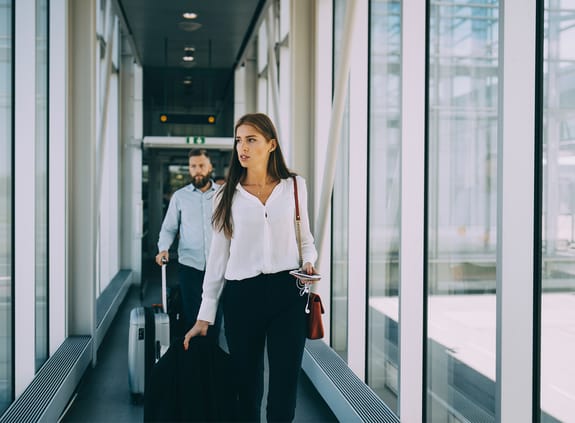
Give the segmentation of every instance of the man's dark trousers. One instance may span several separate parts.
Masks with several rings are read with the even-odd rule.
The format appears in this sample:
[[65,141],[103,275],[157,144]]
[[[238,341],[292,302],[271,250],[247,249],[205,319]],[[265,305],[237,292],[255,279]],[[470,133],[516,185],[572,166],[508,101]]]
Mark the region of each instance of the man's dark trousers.
[[[179,282],[182,299],[184,315],[187,327],[186,332],[195,324],[201,303],[202,295],[202,286],[205,272],[189,266],[179,263]],[[208,333],[208,337],[213,339],[217,342],[219,335],[222,317],[221,309],[218,309],[215,323],[209,327]]]

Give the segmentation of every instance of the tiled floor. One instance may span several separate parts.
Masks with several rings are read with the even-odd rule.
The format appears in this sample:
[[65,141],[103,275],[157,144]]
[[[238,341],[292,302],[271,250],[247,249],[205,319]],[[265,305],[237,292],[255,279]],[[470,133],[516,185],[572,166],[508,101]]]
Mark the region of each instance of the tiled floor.
[[[89,368],[78,389],[77,393],[66,414],[61,421],[66,422],[143,422],[143,406],[132,404],[128,384],[128,371],[127,373],[129,316],[131,308],[141,305],[140,289],[133,287],[128,294],[107,334],[98,354],[98,361],[95,367]],[[333,422],[338,421],[302,371],[299,388],[295,422]],[[155,266],[146,270],[143,280],[147,280],[143,304],[160,303],[160,277],[159,268]],[[168,269],[168,285],[175,283],[175,266]]]

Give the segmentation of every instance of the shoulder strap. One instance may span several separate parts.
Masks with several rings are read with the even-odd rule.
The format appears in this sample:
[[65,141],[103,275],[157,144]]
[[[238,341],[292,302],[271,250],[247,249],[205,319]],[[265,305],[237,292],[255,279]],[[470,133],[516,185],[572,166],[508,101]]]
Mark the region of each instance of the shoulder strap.
[[302,259],[301,234],[301,222],[298,197],[297,180],[295,175],[293,175],[294,190],[295,210],[295,215],[296,235],[298,247],[299,259],[299,263],[300,269],[303,264]]
[[296,216],[295,214],[296,221],[300,221],[299,203],[298,198],[298,192],[297,181],[296,176],[292,176],[294,183],[294,192],[295,206],[295,210]]

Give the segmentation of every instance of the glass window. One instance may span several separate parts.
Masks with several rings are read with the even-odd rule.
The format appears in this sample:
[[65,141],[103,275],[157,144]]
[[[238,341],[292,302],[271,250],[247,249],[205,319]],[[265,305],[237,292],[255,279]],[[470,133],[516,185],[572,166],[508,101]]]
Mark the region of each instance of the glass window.
[[369,209],[368,258],[369,262],[368,281],[369,302],[368,315],[368,384],[387,404],[394,412],[398,413],[399,343],[398,335],[399,283],[399,268],[398,263],[400,239],[400,100],[401,3],[397,0],[372,0],[370,8],[370,73],[369,77],[370,93],[369,116],[370,128],[369,141]]
[[[332,284],[331,309],[332,313],[331,336],[332,347],[343,359],[347,361],[348,341],[348,236],[349,188],[349,103],[347,99],[342,122],[341,141],[339,148],[332,200],[332,265],[331,274]],[[342,31],[346,8],[346,0],[335,0],[334,5],[334,67],[333,75],[337,73],[343,34]]]
[[498,37],[499,3],[495,0],[454,1],[432,0],[430,4],[429,31],[429,92],[428,165],[427,314],[427,421],[495,421],[496,366],[496,189],[498,109]]
[[47,106],[48,78],[48,9],[47,0],[36,0],[36,128],[35,151],[36,157],[35,174],[36,178],[35,209],[36,240],[35,263],[35,302],[36,306],[35,323],[36,348],[35,353],[36,370],[38,370],[48,357],[48,259],[48,175],[47,171],[48,157],[48,110]]
[[0,415],[12,401],[13,385],[13,359],[12,352],[13,342],[12,319],[12,300],[12,247],[12,205],[13,201],[12,188],[12,121],[13,107],[12,92],[12,52],[13,46],[12,32],[13,2],[6,0],[0,0]]
[[575,355],[575,255],[575,0],[545,0],[544,35],[543,157],[542,276],[541,329],[541,421],[572,421],[575,415],[575,386],[572,373],[566,369],[573,369],[572,360]]

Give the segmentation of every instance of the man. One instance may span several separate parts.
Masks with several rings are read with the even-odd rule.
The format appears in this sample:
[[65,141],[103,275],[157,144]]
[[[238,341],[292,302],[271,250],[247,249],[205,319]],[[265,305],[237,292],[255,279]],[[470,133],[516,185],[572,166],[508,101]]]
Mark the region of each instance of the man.
[[[188,153],[189,169],[191,184],[177,190],[172,196],[159,234],[158,247],[159,252],[156,257],[156,263],[161,266],[162,259],[169,260],[169,249],[179,231],[178,259],[179,263],[178,276],[186,324],[190,327],[195,323],[201,301],[203,280],[206,262],[211,241],[212,229],[211,225],[213,196],[219,187],[211,178],[213,168],[206,149],[193,149]],[[212,336],[217,339],[219,331],[219,320],[210,330],[207,336]]]

